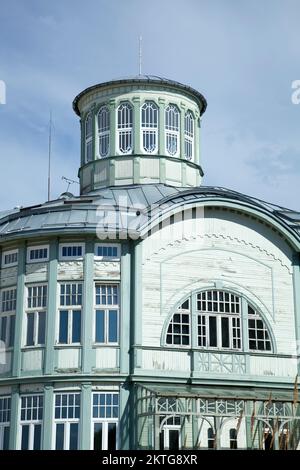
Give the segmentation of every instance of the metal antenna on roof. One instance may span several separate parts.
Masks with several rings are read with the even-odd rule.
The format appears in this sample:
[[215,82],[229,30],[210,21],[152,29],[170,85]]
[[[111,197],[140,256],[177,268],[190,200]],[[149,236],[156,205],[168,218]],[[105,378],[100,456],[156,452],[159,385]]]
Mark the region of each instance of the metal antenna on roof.
[[50,110],[49,125],[49,132],[48,151],[48,201],[50,201],[50,194],[51,176],[51,156],[52,138],[52,110]]
[[142,36],[139,36],[139,76],[143,75],[142,74]]
[[79,184],[79,182],[65,177],[63,176],[62,175],[62,179],[66,181],[68,185],[66,191],[67,192],[68,192],[70,185],[75,183]]

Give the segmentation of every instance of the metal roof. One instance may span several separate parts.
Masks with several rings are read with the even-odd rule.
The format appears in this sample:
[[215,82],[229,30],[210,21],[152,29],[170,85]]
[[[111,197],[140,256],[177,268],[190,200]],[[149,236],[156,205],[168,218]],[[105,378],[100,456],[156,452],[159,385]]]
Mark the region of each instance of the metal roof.
[[201,105],[201,116],[205,111],[207,106],[207,102],[204,96],[199,92],[193,88],[189,86],[176,81],[161,77],[153,75],[137,75],[139,76],[125,77],[97,84],[89,87],[85,89],[77,95],[73,101],[73,108],[76,114],[80,115],[78,104],[80,99],[87,93],[94,90],[108,87],[112,87],[118,85],[127,85],[131,83],[137,84],[152,85],[169,85],[167,86],[178,88],[194,96]]
[[94,233],[97,229],[107,231],[141,233],[141,228],[146,226],[158,216],[181,204],[188,204],[200,201],[208,201],[210,205],[218,206],[222,201],[229,201],[238,205],[257,209],[261,214],[269,216],[296,237],[300,242],[300,213],[221,187],[211,187],[203,186],[192,188],[175,187],[162,184],[147,184],[143,185],[134,185],[105,188],[76,197],[71,194],[66,195],[62,198],[39,205],[0,212],[0,240],[13,237],[36,235],[37,230],[40,235],[61,232],[59,231],[80,234],[85,232]]

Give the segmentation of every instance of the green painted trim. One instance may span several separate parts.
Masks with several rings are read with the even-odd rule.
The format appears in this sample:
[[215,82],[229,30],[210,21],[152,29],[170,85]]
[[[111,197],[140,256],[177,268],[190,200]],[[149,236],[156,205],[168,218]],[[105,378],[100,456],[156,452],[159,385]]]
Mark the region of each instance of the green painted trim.
[[199,165],[200,165],[201,159],[201,137],[200,122],[200,118],[196,116],[195,117],[195,123],[194,148],[194,162]]
[[109,101],[110,119],[110,150],[109,155],[111,156],[115,156],[116,154],[116,103],[114,99],[113,99]]
[[137,367],[141,367],[142,363],[141,364],[142,356],[141,351],[135,347],[142,344],[142,310],[143,312],[142,305],[142,245],[139,243],[135,244],[133,249],[132,264],[132,288],[131,290],[133,310],[133,318],[131,322],[132,328],[132,333],[133,341],[132,348],[133,358],[131,358],[131,363],[133,368]]
[[130,388],[131,388],[129,383],[124,383],[126,384],[121,384],[120,388],[119,397],[119,450],[129,450],[132,448],[130,444],[130,439],[132,432],[131,422],[130,399]]
[[53,431],[54,401],[53,384],[47,384],[44,388],[44,408],[43,421],[42,444],[42,450],[52,450],[52,433]]
[[94,309],[94,238],[86,240],[85,248],[83,282],[83,297],[82,320],[82,372],[85,374],[90,374],[93,366],[93,353],[92,349],[93,339]]
[[46,329],[46,339],[44,355],[44,373],[48,375],[54,373],[54,355],[56,316],[57,318],[57,279],[58,257],[58,238],[50,241],[49,253],[48,274],[48,302],[47,306]]
[[246,440],[246,445],[247,449],[251,449],[252,443],[251,423],[251,418],[247,417],[250,416],[251,416],[253,411],[253,401],[246,401],[245,404],[245,413],[246,415],[245,420]]
[[130,339],[130,296],[129,294],[131,290],[131,255],[129,247],[129,243],[122,243],[121,248],[121,274],[120,297],[121,302],[120,315],[120,336],[119,340],[120,348],[119,355],[120,373],[129,374],[129,361]]
[[141,161],[140,157],[135,157],[133,163],[133,183],[135,184],[139,184],[140,180],[140,161]]
[[16,307],[15,330],[13,351],[12,370],[12,376],[20,376],[21,372],[21,363],[22,329],[24,317],[24,303],[25,287],[26,265],[26,245],[24,241],[23,244],[19,246],[18,263],[17,291]]
[[158,97],[159,111],[159,117],[158,124],[159,122],[158,129],[158,152],[160,155],[164,155],[166,153],[165,148],[165,99],[159,98]]
[[[185,159],[185,119],[186,105],[183,103],[181,103],[180,108],[180,122],[179,135],[180,143],[179,141],[180,147],[180,157],[181,159]],[[185,186],[185,184],[182,185]]]
[[165,184],[166,182],[166,160],[162,158],[159,162],[159,179],[160,183]]
[[133,154],[137,154],[141,153],[141,102],[141,98],[138,96],[132,97],[133,107]]
[[9,445],[9,450],[13,450],[17,449],[17,444],[19,424],[19,409],[20,405],[19,394],[19,386],[17,385],[12,387],[11,396],[11,411],[10,422]]
[[91,450],[91,436],[92,428],[91,430],[92,408],[92,385],[89,381],[88,383],[81,383],[81,396],[80,419],[79,442],[79,450]]
[[[114,186],[115,184],[115,159],[110,159],[108,164],[109,166],[108,172],[108,176],[109,186]],[[104,186],[106,186],[105,184]]]

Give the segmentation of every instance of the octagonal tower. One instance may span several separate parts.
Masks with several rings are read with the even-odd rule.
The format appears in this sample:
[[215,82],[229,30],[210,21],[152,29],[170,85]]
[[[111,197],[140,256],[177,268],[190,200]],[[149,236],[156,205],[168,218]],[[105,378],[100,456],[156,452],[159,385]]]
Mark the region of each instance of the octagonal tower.
[[205,111],[207,103],[204,97],[197,91],[188,86],[163,78],[152,76],[140,76],[133,78],[123,79],[106,82],[88,88],[74,98],[73,107],[81,119],[81,166],[79,171],[81,194],[105,187],[135,184],[161,183],[179,187],[194,187],[200,185],[203,173],[200,163],[200,117]]

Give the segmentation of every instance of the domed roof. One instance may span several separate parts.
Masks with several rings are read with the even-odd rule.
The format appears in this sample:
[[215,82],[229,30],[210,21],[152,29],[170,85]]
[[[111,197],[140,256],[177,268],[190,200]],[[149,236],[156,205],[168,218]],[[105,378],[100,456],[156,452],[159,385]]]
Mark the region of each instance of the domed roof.
[[130,83],[150,85],[167,85],[173,88],[178,88],[196,98],[200,105],[201,111],[201,116],[205,111],[207,106],[207,102],[204,96],[199,92],[193,88],[189,86],[173,80],[166,78],[154,75],[136,75],[138,76],[123,77],[115,79],[105,82],[94,85],[87,88],[78,94],[73,101],[73,108],[77,115],[80,115],[78,104],[80,99],[87,93],[94,90],[108,87],[112,87],[118,85],[125,85]]
[[28,237],[39,235],[47,235],[56,233],[75,234],[106,232],[114,232],[116,236],[122,232],[131,233],[138,237],[151,221],[159,220],[162,214],[183,205],[203,201],[216,207],[221,204],[228,203],[240,210],[255,211],[258,216],[279,227],[300,246],[300,213],[256,199],[226,188],[216,187],[179,188],[162,184],[146,184],[104,188],[78,197],[62,198],[39,205],[0,213],[0,242],[11,238]]

